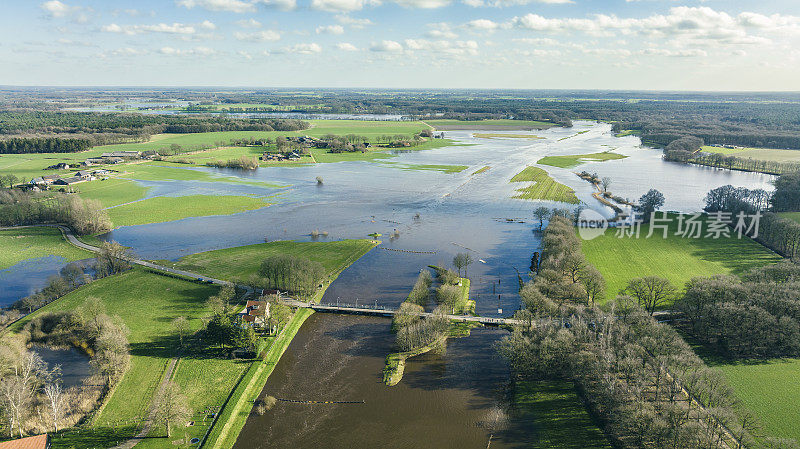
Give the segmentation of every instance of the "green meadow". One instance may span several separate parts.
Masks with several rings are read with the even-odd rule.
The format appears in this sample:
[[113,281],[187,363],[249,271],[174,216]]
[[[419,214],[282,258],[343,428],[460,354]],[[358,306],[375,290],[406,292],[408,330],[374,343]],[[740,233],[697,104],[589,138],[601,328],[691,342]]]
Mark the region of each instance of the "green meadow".
[[736,148],[734,149],[709,146],[704,146],[700,148],[704,152],[722,154],[728,156],[732,155],[741,158],[749,158],[759,160],[763,160],[781,162],[800,162],[800,150],[773,149],[763,148]]
[[546,156],[538,160],[537,164],[545,165],[563,168],[572,168],[588,162],[601,162],[626,158],[627,156],[608,151],[604,152],[576,155],[552,156]]
[[59,229],[50,227],[31,227],[5,230],[0,230],[0,270],[7,268],[25,260],[52,255],[62,257],[68,261],[74,261],[93,257],[92,253],[78,248],[68,243],[63,237]]
[[729,237],[715,238],[685,238],[675,235],[677,228],[677,220],[673,220],[669,227],[667,238],[663,238],[663,230],[654,229],[654,234],[649,238],[645,237],[650,233],[650,224],[642,224],[639,238],[628,237],[617,238],[617,229],[608,229],[603,235],[582,242],[582,248],[588,262],[596,266],[604,276],[607,284],[607,297],[612,300],[633,278],[655,275],[669,279],[679,289],[693,277],[723,274],[739,274],[751,268],[777,262],[780,257],[756,242],[746,237],[739,239],[734,233]]
[[[532,432],[527,429],[520,430],[527,440],[525,447],[540,449],[609,449],[613,447],[598,426],[592,419],[571,383],[560,381],[519,381],[515,384],[513,397],[514,413],[528,423],[536,423]],[[508,432],[515,433],[513,426]]]
[[509,180],[512,183],[520,183],[525,182],[530,184],[516,190],[517,194],[512,198],[534,200],[545,200],[561,202],[573,204],[577,204],[578,200],[573,189],[552,179],[544,169],[532,166],[528,166]]
[[177,197],[156,197],[121,205],[108,209],[108,213],[114,227],[129,226],[178,220],[191,217],[226,215],[262,208],[270,205],[269,198],[233,195],[192,195]]
[[330,276],[339,272],[372,249],[377,243],[371,240],[360,239],[325,242],[310,242],[280,241],[202,252],[186,256],[175,262],[164,262],[179,269],[197,272],[220,279],[224,279],[236,282],[247,282],[251,276],[257,273],[261,263],[268,256],[280,254],[290,254],[300,257],[306,257],[311,260],[321,263]]

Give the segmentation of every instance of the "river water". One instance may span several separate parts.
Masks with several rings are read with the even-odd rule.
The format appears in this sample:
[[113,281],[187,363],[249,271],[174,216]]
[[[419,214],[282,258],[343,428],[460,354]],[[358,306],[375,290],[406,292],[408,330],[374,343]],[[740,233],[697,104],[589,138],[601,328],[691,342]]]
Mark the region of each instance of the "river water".
[[[665,209],[689,212],[701,210],[706,191],[724,185],[771,189],[772,176],[720,170],[663,162],[660,151],[641,147],[637,137],[614,138],[610,125],[576,121],[575,127],[529,132],[545,139],[478,139],[469,131],[449,131],[444,134],[462,145],[402,154],[382,162],[348,162],[304,166],[261,168],[253,172],[196,168],[286,186],[277,188],[216,183],[150,182],[159,194],[182,196],[202,188],[205,193],[220,194],[231,192],[278,196],[274,206],[233,215],[190,218],[173,222],[118,228],[104,237],[133,248],[142,258],[173,259],[197,252],[282,239],[311,240],[311,231],[328,231],[327,239],[366,238],[369,233],[381,233],[383,243],[343,272],[324,295],[323,302],[367,303],[395,307],[406,297],[419,270],[429,264],[448,265],[456,253],[469,251],[475,261],[468,269],[478,313],[485,316],[510,316],[519,306],[517,272],[527,273],[532,253],[539,249],[539,234],[530,212],[540,204],[566,207],[562,204],[511,199],[518,185],[508,183],[512,176],[546,155],[588,154],[612,149],[628,158],[564,169],[542,166],[556,179],[574,189],[579,199],[608,217],[613,213],[591,197],[593,187],[573,174],[581,169],[612,178],[611,192],[634,200],[653,187],[662,191],[666,198]],[[316,315],[304,325],[268,381],[264,393],[283,399],[322,401],[366,401],[362,404],[302,404],[282,402],[264,416],[251,416],[236,447],[241,448],[283,447],[486,447],[490,431],[479,425],[492,410],[503,409],[509,367],[495,356],[494,343],[503,336],[502,330],[478,329],[470,337],[450,341],[446,355],[427,354],[410,360],[403,381],[393,388],[381,383],[384,358],[393,344],[387,319]],[[467,164],[470,169],[454,174],[420,169],[419,164]],[[512,442],[498,432],[490,447],[526,446],[518,437],[536,432],[516,432]],[[509,423],[518,430],[536,423],[515,423],[512,412]],[[491,166],[487,172],[473,175],[482,166]],[[323,185],[317,185],[316,176],[323,177]],[[388,237],[397,230],[399,238]]]

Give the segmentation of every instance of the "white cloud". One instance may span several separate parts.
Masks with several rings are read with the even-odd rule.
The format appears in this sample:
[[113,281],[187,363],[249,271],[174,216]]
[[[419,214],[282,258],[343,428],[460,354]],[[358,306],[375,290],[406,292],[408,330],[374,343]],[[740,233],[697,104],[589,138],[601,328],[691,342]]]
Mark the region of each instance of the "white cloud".
[[383,40],[383,41],[376,43],[371,44],[370,51],[377,52],[403,52],[403,46],[399,43],[395,41],[389,40]]
[[171,47],[162,47],[159,51],[160,54],[171,56],[210,56],[216,54],[216,50],[206,47],[197,47],[190,49],[178,49]]
[[58,18],[63,17],[69,14],[76,9],[75,7],[71,7],[60,1],[56,0],[51,0],[41,4],[40,8],[44,10],[49,16]]
[[333,18],[341,24],[346,25],[352,28],[360,29],[372,24],[372,22],[370,19],[362,18],[354,18],[346,14],[338,14]]
[[476,41],[431,40],[419,39],[406,39],[404,42],[407,49],[412,51],[416,50],[429,51],[439,54],[460,55],[477,55],[478,45]]
[[315,43],[300,43],[284,48],[284,52],[289,53],[302,54],[307,55],[320,53],[322,50],[321,46]]
[[673,57],[707,57],[708,53],[701,49],[683,49],[679,50],[659,49],[647,49],[640,52],[640,54],[647,55],[651,55]]
[[533,3],[546,4],[570,4],[575,2],[571,0],[463,0],[463,3],[469,6],[476,7],[503,7],[525,5]]
[[235,24],[241,28],[259,28],[263,25],[258,21],[252,18],[248,18],[250,19],[245,19],[235,22]]
[[208,20],[204,20],[203,22],[199,24],[200,27],[207,30],[214,30],[217,28],[216,25]]
[[255,3],[259,3],[269,7],[284,11],[288,11],[296,9],[297,5],[296,0],[255,0]]
[[256,10],[255,6],[251,3],[239,0],[177,0],[177,5],[190,9],[196,7],[200,7],[212,11],[224,11],[238,13],[253,12]]
[[426,31],[426,36],[437,39],[454,39],[458,37],[456,33],[452,31],[450,24],[443,22],[439,23],[434,23],[427,25],[431,28],[427,33]]
[[495,30],[500,27],[500,24],[491,20],[485,19],[477,19],[466,23],[466,27],[474,30],[491,31]]
[[343,51],[349,51],[353,52],[354,51],[358,51],[357,47],[350,43],[345,42],[341,42],[336,44],[336,48]]
[[179,23],[167,24],[163,23],[152,25],[119,25],[114,23],[100,27],[102,32],[118,33],[132,35],[147,33],[159,33],[183,35],[190,35],[196,33],[195,27],[191,25],[187,25]]
[[397,4],[404,7],[408,8],[412,8],[431,9],[443,7],[448,5],[452,2],[449,0],[392,0]]
[[326,26],[320,26],[316,28],[316,34],[322,34],[324,33],[329,34],[340,35],[344,33],[344,28],[340,25],[328,25]]
[[273,30],[264,30],[248,33],[240,32],[236,32],[234,36],[237,40],[244,41],[257,42],[278,41],[281,37],[280,32]]
[[360,10],[369,5],[379,5],[381,0],[312,0],[311,5],[311,9],[335,12],[344,12]]

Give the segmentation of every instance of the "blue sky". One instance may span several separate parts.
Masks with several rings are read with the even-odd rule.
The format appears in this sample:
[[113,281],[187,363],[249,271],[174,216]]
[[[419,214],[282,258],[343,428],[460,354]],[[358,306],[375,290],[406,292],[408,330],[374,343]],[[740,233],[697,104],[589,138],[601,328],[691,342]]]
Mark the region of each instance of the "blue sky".
[[62,0],[3,0],[0,15],[0,84],[24,85],[243,86],[308,87],[563,88],[685,90],[800,90],[800,3],[795,0],[742,1],[738,0],[205,0],[122,1]]

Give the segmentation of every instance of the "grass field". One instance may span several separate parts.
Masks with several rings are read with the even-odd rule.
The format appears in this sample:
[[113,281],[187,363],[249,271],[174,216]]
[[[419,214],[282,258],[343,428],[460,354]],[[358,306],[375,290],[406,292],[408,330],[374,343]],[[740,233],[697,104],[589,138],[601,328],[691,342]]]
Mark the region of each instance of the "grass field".
[[547,122],[505,119],[468,121],[449,119],[443,119],[441,120],[427,120],[424,122],[440,131],[455,130],[495,130],[499,131],[503,130],[507,131],[520,130],[535,130],[551,128],[558,125]]
[[[597,448],[612,449],[611,445],[600,428],[594,423],[571,383],[554,381],[520,381],[515,384],[513,399],[515,413],[527,423],[535,423],[534,432],[531,436],[529,429],[519,429],[519,439],[528,443],[525,447],[546,449],[586,449]],[[511,435],[516,435],[514,427],[508,430]]]
[[608,151],[603,152],[579,155],[549,156],[544,157],[537,161],[537,164],[545,165],[563,168],[572,168],[588,162],[601,162],[626,158],[627,156]]
[[778,213],[778,215],[784,218],[786,218],[794,221],[800,223],[800,212],[781,212],[783,213]]
[[252,275],[257,273],[261,263],[268,256],[278,254],[290,254],[301,257],[305,257],[322,264],[330,275],[337,273],[371,250],[377,244],[371,240],[344,240],[329,242],[309,242],[279,241],[217,250],[199,253],[183,257],[174,263],[176,268],[197,272],[220,279],[241,282],[246,282]]
[[232,214],[262,208],[270,205],[267,198],[231,195],[193,195],[178,197],[155,197],[107,209],[114,227],[128,226],[171,221],[191,217]]
[[110,178],[105,180],[98,180],[82,183],[74,187],[81,197],[100,201],[104,207],[110,207],[140,199],[146,195],[149,188],[143,186],[133,180],[127,179]]
[[33,227],[8,230],[0,230],[0,270],[10,267],[24,260],[52,255],[62,257],[68,261],[84,259],[93,257],[92,253],[78,248],[68,243],[63,237],[59,229],[48,227]]
[[484,166],[482,167],[471,174],[471,175],[475,175],[483,173],[491,169],[491,167],[489,166]]
[[171,324],[172,319],[186,315],[193,330],[199,329],[201,325],[200,317],[210,313],[205,306],[205,301],[217,291],[217,287],[203,285],[189,281],[155,274],[141,268],[137,268],[130,271],[93,282],[74,291],[17,322],[10,330],[18,330],[33,317],[49,312],[79,309],[90,296],[100,299],[109,315],[118,315],[130,330],[129,339],[132,357],[131,367],[113,391],[101,413],[93,421],[99,426],[142,417],[149,405],[152,394],[168,362],[176,354],[177,342]]
[[749,238],[738,239],[734,234],[728,238],[684,238],[674,235],[677,230],[677,220],[672,221],[667,239],[662,238],[662,230],[656,230],[651,238],[645,238],[651,229],[648,224],[642,225],[640,238],[618,238],[614,229],[607,230],[604,235],[582,242],[583,251],[588,261],[599,269],[605,278],[607,285],[607,298],[614,298],[630,279],[651,275],[661,276],[670,280],[676,287],[680,288],[693,277],[721,274],[737,274],[751,268],[779,261],[780,257]]
[[700,149],[705,152],[722,154],[727,156],[732,155],[737,157],[780,162],[800,162],[800,150],[771,149],[761,148],[739,148],[733,149],[708,146],[704,146]]
[[509,181],[513,183],[524,182],[532,183],[530,185],[516,190],[517,194],[512,198],[535,200],[545,200],[576,204],[579,202],[573,190],[567,186],[557,182],[551,178],[545,170],[538,167],[528,166]]
[[561,141],[572,138],[585,133],[589,132],[589,130],[583,130],[569,136],[563,137],[557,140]]

